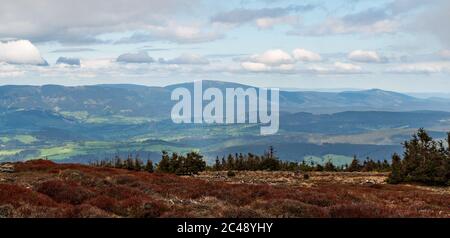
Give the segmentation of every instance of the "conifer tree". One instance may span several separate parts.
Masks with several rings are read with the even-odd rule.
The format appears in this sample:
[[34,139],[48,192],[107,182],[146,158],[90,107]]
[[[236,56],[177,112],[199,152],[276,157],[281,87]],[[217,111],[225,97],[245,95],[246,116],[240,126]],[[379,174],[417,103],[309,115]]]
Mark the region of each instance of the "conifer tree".
[[350,172],[356,172],[361,170],[361,166],[359,160],[355,157],[357,156],[354,156],[352,161],[350,165],[348,166],[347,171]]
[[[418,182],[431,185],[450,185],[450,167],[449,148],[445,146],[443,141],[434,141],[432,137],[423,129],[419,129],[417,133],[413,135],[412,139],[403,143],[404,149],[403,160],[400,159],[398,155],[394,155],[392,163],[392,172],[389,178],[389,183],[410,182]],[[450,138],[447,138],[447,145],[449,142]]]
[[151,160],[147,160],[147,162],[145,166],[145,171],[150,172],[148,173],[153,173],[154,171],[153,162]]
[[134,163],[133,170],[137,171],[141,171],[143,168],[143,164],[141,160],[137,157],[136,157],[134,161]]
[[399,155],[395,153],[392,157],[392,164],[391,166],[392,170],[390,175],[388,179],[388,182],[392,184],[396,184],[401,182],[403,180],[401,163],[401,159]]
[[333,163],[329,160],[327,163],[325,163],[323,170],[325,171],[332,172],[336,171],[336,168]]
[[174,171],[171,171],[170,159],[167,151],[163,151],[162,153],[162,157],[160,162],[158,163],[157,170],[160,172],[170,173]]
[[118,156],[116,156],[114,166],[116,168],[121,168],[123,167],[123,163],[121,158]]
[[223,158],[222,156],[221,166],[222,170],[227,170],[228,168],[227,167],[227,163],[224,156]]
[[217,155],[215,162],[215,164],[213,168],[215,171],[220,171],[222,168],[221,163],[218,156]]

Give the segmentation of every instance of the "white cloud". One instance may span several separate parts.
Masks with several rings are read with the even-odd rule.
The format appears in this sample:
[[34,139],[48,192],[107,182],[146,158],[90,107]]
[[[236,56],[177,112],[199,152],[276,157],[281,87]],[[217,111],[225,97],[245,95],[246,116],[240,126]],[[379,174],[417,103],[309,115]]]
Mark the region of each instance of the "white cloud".
[[278,70],[283,71],[291,71],[295,70],[295,65],[293,64],[285,64],[278,66]]
[[1,73],[0,71],[0,78],[12,78],[19,77],[24,75],[24,72],[22,71],[12,71],[6,72],[2,71]]
[[329,73],[331,70],[328,68],[324,66],[318,65],[309,65],[308,67],[307,65],[306,71],[310,73],[323,74]]
[[[290,61],[293,63],[279,63],[281,60],[274,61],[270,60],[261,60],[258,62],[245,60],[240,63],[242,69],[252,72],[279,73],[286,73],[309,74],[327,75],[352,74],[364,74],[369,72],[363,70],[361,66],[355,64],[339,62],[335,62],[334,64],[307,64],[305,68],[303,68],[299,65],[295,64],[295,60]],[[279,56],[285,54],[266,54],[266,56],[270,55],[272,56],[274,55]],[[274,57],[278,59],[283,59],[287,60],[287,57]],[[273,57],[266,57],[263,59],[273,59]],[[319,60],[316,56],[311,58],[315,60]],[[309,57],[308,60],[312,61]],[[303,57],[306,54],[302,54]]]
[[245,70],[253,72],[276,71],[290,71],[296,66],[294,65],[295,61],[291,55],[282,50],[278,49],[271,49],[273,50],[268,50],[261,54],[256,54],[246,58],[241,59],[241,67]]
[[322,60],[321,56],[317,53],[309,51],[304,49],[299,48],[292,51],[292,55],[282,50],[278,49],[273,49],[265,51],[261,54],[257,54],[247,57],[239,59],[241,62],[241,67],[245,70],[253,72],[265,72],[284,73],[288,73],[301,72],[302,70],[298,68],[297,62],[317,62]]
[[262,72],[270,70],[270,67],[262,63],[246,62],[242,62],[241,65],[243,69],[254,72]]
[[362,69],[362,67],[357,65],[347,63],[337,62],[334,65],[337,71],[340,72],[360,72]]
[[271,66],[261,63],[247,62],[243,62],[242,61],[241,66],[244,70],[252,72],[256,72],[277,73],[292,73],[296,71],[296,66],[293,64],[283,64],[275,66]]
[[84,69],[109,69],[115,66],[114,61],[116,60],[110,59],[87,59],[85,60],[81,60],[81,68]]
[[272,49],[274,50],[269,50],[261,54],[254,55],[249,58],[249,61],[252,62],[259,63],[272,66],[278,66],[284,64],[289,64],[293,63],[293,59],[290,54],[287,53],[282,50],[278,49]]
[[4,62],[12,64],[20,64],[41,65],[47,65],[46,61],[42,57],[39,51],[30,41],[26,40],[16,40],[14,41],[0,42],[0,62]]
[[0,63],[0,78],[13,78],[22,76],[26,73],[22,70],[17,68],[16,65],[12,65],[4,63]]
[[160,63],[173,64],[182,64],[201,65],[205,65],[210,63],[209,60],[199,55],[195,54],[182,54],[182,55],[176,58],[169,60],[160,59]]
[[304,49],[295,49],[293,52],[293,58],[299,61],[304,61],[308,62],[321,61],[322,59],[320,55],[314,52],[309,51]]
[[354,52],[349,53],[348,58],[349,59],[356,62],[371,63],[376,63],[381,62],[381,58],[376,51],[368,51],[358,50],[352,51]]
[[367,73],[369,72],[363,71],[362,67],[354,64],[345,63],[341,62],[336,62],[332,65],[311,65],[307,66],[306,71],[306,72],[314,74],[332,75],[347,74],[360,74]]

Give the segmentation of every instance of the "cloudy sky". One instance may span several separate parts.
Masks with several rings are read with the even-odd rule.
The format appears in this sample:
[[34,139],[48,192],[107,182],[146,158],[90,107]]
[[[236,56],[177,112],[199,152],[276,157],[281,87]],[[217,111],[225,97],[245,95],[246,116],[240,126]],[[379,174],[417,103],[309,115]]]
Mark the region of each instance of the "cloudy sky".
[[194,80],[221,80],[268,87],[314,89],[356,89],[377,88],[406,92],[450,92],[450,26],[450,0],[338,0],[333,1],[243,0],[212,1],[184,0],[2,0],[0,11],[0,84],[27,84],[38,85],[47,84],[80,85],[111,83],[129,83],[158,86]]

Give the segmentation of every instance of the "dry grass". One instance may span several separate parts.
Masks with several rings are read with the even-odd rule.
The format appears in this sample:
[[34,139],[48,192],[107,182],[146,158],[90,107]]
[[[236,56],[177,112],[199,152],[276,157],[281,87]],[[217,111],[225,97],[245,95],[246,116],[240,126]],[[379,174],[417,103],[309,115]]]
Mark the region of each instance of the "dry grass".
[[201,172],[198,177],[206,180],[215,181],[222,181],[230,183],[243,184],[262,184],[277,185],[300,186],[312,186],[320,183],[355,184],[386,184],[388,173],[372,172],[310,172],[306,173],[309,178],[305,179],[304,174],[300,173],[280,171],[275,172],[265,171],[239,171],[235,172],[236,175],[232,177],[228,177],[227,172],[222,171],[218,172]]
[[98,168],[83,165],[57,164],[47,161],[30,161],[16,164],[14,173],[0,173],[0,217],[138,217],[142,218],[153,217],[450,217],[450,191],[445,188],[433,188],[410,185],[388,185],[383,182],[387,174],[345,173],[311,173],[309,179],[305,179],[301,174],[278,172],[238,172],[236,177],[228,178],[225,173],[203,173],[196,177],[179,177],[167,174],[132,172],[118,169]]

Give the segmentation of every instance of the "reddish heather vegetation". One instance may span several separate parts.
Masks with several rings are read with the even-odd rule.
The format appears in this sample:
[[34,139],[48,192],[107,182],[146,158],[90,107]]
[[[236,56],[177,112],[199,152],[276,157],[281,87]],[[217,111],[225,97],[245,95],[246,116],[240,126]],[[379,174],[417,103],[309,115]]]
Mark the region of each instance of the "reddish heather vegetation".
[[[238,183],[227,181],[220,181],[203,177],[179,177],[174,175],[158,173],[136,172],[121,169],[103,168],[71,164],[56,164],[45,159],[14,164],[15,171],[11,173],[0,173],[0,217],[136,217],[140,218],[161,217],[450,217],[450,193],[446,190],[434,189],[417,186],[403,185],[374,184],[368,185],[325,182],[282,184],[266,183]],[[309,181],[315,181],[312,177]]]

